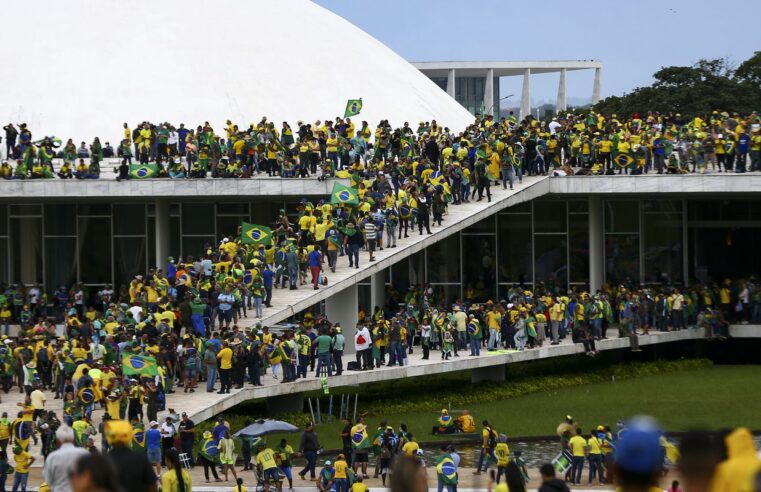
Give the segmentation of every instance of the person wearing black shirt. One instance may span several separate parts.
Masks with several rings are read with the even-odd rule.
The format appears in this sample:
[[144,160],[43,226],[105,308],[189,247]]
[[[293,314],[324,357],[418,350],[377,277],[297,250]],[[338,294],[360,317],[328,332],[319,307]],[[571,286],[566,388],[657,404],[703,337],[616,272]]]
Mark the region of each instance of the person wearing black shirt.
[[178,431],[180,436],[181,452],[187,455],[190,461],[190,467],[194,466],[193,450],[194,438],[194,423],[188,416],[186,412],[182,412],[181,419],[178,425]]
[[430,219],[429,215],[430,207],[429,199],[425,193],[421,193],[417,198],[418,210],[418,215],[417,217],[419,230],[419,234],[422,236],[424,227],[428,234],[432,234],[430,227]]

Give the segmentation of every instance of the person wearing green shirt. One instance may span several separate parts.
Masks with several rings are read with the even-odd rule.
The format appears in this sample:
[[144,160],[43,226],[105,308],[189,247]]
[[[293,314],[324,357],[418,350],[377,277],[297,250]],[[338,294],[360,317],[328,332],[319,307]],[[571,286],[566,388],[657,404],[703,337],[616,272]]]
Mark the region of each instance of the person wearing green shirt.
[[317,351],[318,361],[316,371],[316,377],[320,377],[322,368],[327,367],[328,378],[332,376],[331,358],[332,346],[332,337],[323,332],[313,341],[317,346]]

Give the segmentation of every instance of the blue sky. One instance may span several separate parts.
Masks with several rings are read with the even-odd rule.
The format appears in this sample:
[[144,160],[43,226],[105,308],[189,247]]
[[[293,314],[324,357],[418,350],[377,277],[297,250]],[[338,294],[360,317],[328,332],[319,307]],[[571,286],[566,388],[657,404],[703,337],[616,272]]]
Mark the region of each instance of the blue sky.
[[[594,59],[603,61],[602,96],[619,95],[636,87],[651,83],[653,73],[663,66],[691,64],[701,58],[727,57],[737,63],[749,58],[754,50],[761,50],[761,0],[639,0],[625,3],[614,0],[553,0],[521,2],[510,0],[383,0],[372,2],[361,0],[315,0],[321,5],[340,15],[375,37],[409,61],[466,60],[561,60]],[[532,76],[532,98],[534,102],[556,98],[558,74]],[[568,97],[590,97],[592,88],[593,71],[568,73]],[[502,78],[501,95],[520,94],[521,77]]]

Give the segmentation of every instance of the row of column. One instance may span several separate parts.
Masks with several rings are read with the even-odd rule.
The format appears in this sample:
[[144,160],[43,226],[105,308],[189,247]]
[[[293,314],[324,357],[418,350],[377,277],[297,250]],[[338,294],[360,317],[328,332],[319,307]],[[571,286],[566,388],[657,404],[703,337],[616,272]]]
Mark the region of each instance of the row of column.
[[[524,69],[520,111],[519,119],[523,119],[531,113],[531,68]],[[487,69],[485,81],[484,94],[484,104],[485,111],[489,114],[495,115],[494,107],[500,102],[494,100],[494,69]],[[557,113],[567,109],[566,84],[567,68],[561,68],[557,97],[556,108]],[[592,96],[592,104],[596,104],[600,99],[601,87],[601,68],[595,68]],[[449,69],[447,76],[446,92],[453,98],[456,97],[456,69]]]

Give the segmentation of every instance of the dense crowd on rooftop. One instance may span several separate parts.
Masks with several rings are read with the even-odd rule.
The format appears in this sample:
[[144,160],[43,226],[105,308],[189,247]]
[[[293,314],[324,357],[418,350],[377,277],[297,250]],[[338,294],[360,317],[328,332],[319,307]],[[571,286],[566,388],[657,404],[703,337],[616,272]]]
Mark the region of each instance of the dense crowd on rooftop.
[[[567,113],[543,122],[530,116],[519,122],[512,113],[498,120],[491,116],[477,117],[473,124],[459,133],[435,122],[420,122],[415,129],[407,122],[395,129],[385,120],[372,128],[366,120],[358,125],[349,118],[297,123],[293,128],[285,121],[278,127],[266,118],[247,127],[227,121],[222,132],[215,131],[208,121],[192,130],[183,124],[142,122],[132,128],[124,122],[123,139],[115,146],[96,137],[90,144],[48,136],[35,140],[26,123],[5,125],[6,160],[0,166],[0,177],[7,179],[68,178],[99,179],[103,160],[114,158],[122,162],[115,169],[120,179],[129,179],[132,163],[156,164],[156,177],[181,178],[223,177],[248,178],[263,174],[286,177],[331,176],[344,172],[372,176],[381,171],[399,179],[419,175],[426,167],[442,173],[447,180],[469,182],[464,170],[474,173],[480,161],[495,179],[502,174],[511,181],[525,174],[570,174],[742,172],[761,170],[761,121],[758,114],[742,115],[718,111],[688,119],[677,113],[660,114],[656,112],[624,118],[589,111],[581,114]],[[55,169],[54,158],[62,163]]]

